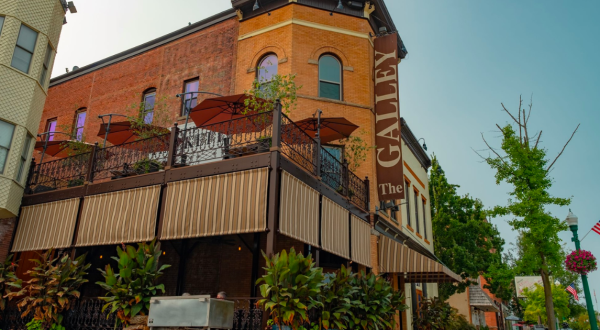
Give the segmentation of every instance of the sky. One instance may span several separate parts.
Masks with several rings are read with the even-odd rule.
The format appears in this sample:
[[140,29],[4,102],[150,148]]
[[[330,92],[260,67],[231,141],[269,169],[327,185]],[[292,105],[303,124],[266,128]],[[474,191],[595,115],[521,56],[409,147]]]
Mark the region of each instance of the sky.
[[[437,156],[450,182],[461,186],[459,192],[481,199],[486,206],[506,205],[509,186],[495,184],[494,173],[475,152],[485,149],[481,134],[494,146],[501,145],[496,124],[504,125],[511,120],[502,110],[501,103],[515,112],[521,94],[526,105],[534,100],[530,124],[532,131],[544,130],[540,144],[548,149],[548,157],[554,159],[577,125],[581,127],[551,172],[554,182],[551,192],[556,197],[573,197],[570,207],[555,207],[547,209],[557,217],[564,220],[570,208],[579,218],[579,234],[582,238],[600,218],[599,196],[596,184],[600,183],[600,172],[596,169],[600,161],[600,130],[596,129],[600,122],[600,66],[597,61],[600,50],[600,2],[593,0],[506,0],[502,1],[462,0],[389,0],[385,3],[410,54],[399,65],[401,113],[417,137],[425,139],[429,153]],[[76,65],[81,67],[161,36],[230,8],[230,1],[186,0],[74,0],[79,13],[67,15],[68,24],[63,27],[52,76],[57,76]],[[582,247],[600,258],[600,236],[592,232],[582,243]],[[497,226],[507,243],[514,242],[515,234],[504,218],[490,219]],[[600,270],[589,275],[591,291],[600,295]],[[569,249],[574,248],[569,231],[559,234]]]

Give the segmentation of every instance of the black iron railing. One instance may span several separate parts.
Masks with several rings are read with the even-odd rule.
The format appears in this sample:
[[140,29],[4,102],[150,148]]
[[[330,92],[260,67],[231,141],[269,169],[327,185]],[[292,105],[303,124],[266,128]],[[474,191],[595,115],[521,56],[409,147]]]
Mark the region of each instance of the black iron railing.
[[369,194],[367,181],[361,179],[355,174],[351,171],[347,171],[348,174],[347,195],[350,200],[358,206],[364,210],[368,210],[368,194]]
[[159,171],[165,167],[167,162],[169,151],[169,141],[170,133],[153,137],[118,145],[96,150],[91,181],[100,181],[106,179],[113,179],[148,173]]
[[286,116],[282,114],[281,133],[281,152],[290,159],[312,174],[317,176],[317,153],[318,145],[316,141],[300,128],[291,120]]
[[32,174],[29,176],[27,184],[27,193],[39,193],[63,188],[80,186],[84,184],[88,169],[90,153],[88,152],[82,154],[61,159],[51,161],[40,164],[35,164],[32,170]]
[[177,130],[176,143],[173,162],[175,166],[195,165],[219,160],[235,158],[247,155],[262,153],[270,151],[272,138],[273,112],[265,112],[232,120],[184,130]]
[[261,298],[227,298],[234,302],[234,311],[233,330],[261,330],[263,322],[264,310],[256,306],[256,302]]

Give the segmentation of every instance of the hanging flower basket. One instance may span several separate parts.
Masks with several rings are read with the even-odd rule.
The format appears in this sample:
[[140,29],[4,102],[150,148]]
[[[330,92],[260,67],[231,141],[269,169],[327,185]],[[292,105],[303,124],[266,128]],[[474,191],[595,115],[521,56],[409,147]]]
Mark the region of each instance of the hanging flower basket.
[[575,251],[568,255],[565,261],[565,265],[566,269],[572,272],[577,273],[582,275],[586,275],[591,272],[597,270],[597,263],[596,259],[591,252],[583,250]]

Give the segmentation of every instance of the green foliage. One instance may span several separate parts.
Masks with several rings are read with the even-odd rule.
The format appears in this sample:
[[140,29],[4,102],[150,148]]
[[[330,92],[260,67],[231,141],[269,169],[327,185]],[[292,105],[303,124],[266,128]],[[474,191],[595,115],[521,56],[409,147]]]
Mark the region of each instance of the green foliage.
[[[273,110],[276,99],[279,99],[282,105],[282,111],[287,114],[296,109],[297,97],[297,91],[303,87],[301,86],[297,86],[295,82],[296,74],[282,75],[277,74],[272,76],[272,79],[268,82],[260,82],[257,80],[254,81],[251,89],[244,92],[249,98],[245,100],[245,105],[247,109],[253,109],[257,112],[264,112]],[[260,99],[266,100],[268,102],[259,102]]]
[[43,329],[51,329],[53,325],[61,326],[62,318],[61,312],[69,310],[74,300],[80,297],[79,287],[88,280],[83,277],[87,275],[87,270],[91,264],[85,264],[86,254],[82,255],[72,260],[67,253],[52,260],[53,250],[49,250],[42,254],[39,259],[32,259],[36,266],[32,269],[26,272],[31,278],[26,284],[23,289],[25,296],[19,301],[17,305],[19,309],[26,308],[21,317],[27,316],[30,312],[34,312],[34,319],[40,321]]
[[277,326],[288,325],[295,329],[308,321],[307,311],[314,307],[321,291],[324,277],[321,268],[316,268],[310,254],[305,257],[301,254],[297,254],[292,247],[288,255],[285,250],[270,258],[263,252],[266,263],[266,275],[257,280],[257,284],[263,283],[260,287],[260,291],[263,298],[257,302],[257,306],[264,306],[265,310],[269,312],[271,317]]
[[[542,322],[547,323],[544,288],[541,286],[536,284],[536,289],[531,291],[526,288],[523,292],[526,298],[523,303],[525,308],[524,313],[524,320],[526,321],[537,322],[539,316],[542,320]],[[552,296],[554,307],[554,311],[559,318],[570,316],[569,303],[569,293],[565,292],[565,286],[552,284]]]
[[321,287],[321,292],[316,299],[318,303],[315,305],[321,310],[320,321],[323,328],[328,329],[334,329],[343,330],[347,329],[351,319],[353,316],[351,310],[353,296],[357,294],[358,288],[353,286],[351,280],[356,275],[351,273],[351,271],[342,265],[341,269],[335,273],[325,275],[325,284]]
[[26,324],[27,330],[42,330],[42,321],[40,320],[32,319],[31,321]]
[[133,168],[133,169],[136,173],[141,174],[155,172],[163,168],[163,167],[162,163],[153,159],[143,158],[134,163]]
[[153,116],[151,124],[145,124],[145,115],[149,111],[145,109],[145,102],[134,103],[125,109],[125,112],[128,120],[131,124],[132,131],[137,135],[137,140],[141,140],[162,135],[168,133],[168,130],[164,127],[168,127],[172,124],[173,118],[168,106],[168,97],[164,96],[159,97],[157,94],[154,105],[153,112]]
[[434,246],[437,255],[443,263],[466,280],[457,284],[440,284],[439,289],[440,299],[445,300],[455,292],[463,292],[471,283],[470,278],[476,279],[479,275],[493,266],[501,267],[502,261],[500,256],[504,243],[496,227],[486,220],[486,212],[481,201],[473,198],[468,195],[460,196],[457,192],[458,185],[449,183],[439,163],[438,159],[434,156],[432,160],[432,165],[429,178],[430,182],[430,188],[433,236],[435,237]]
[[128,323],[131,318],[137,315],[147,315],[150,307],[149,299],[159,292],[165,293],[164,284],[157,284],[157,280],[170,265],[163,265],[159,268],[159,259],[161,254],[160,243],[154,240],[149,243],[138,243],[137,249],[132,246],[117,247],[117,257],[111,257],[118,262],[118,273],[114,271],[110,265],[106,265],[105,270],[99,269],[106,281],[102,282],[95,282],[107,291],[105,297],[98,298],[106,302],[102,309],[103,313],[108,307],[110,313],[117,313],[117,322]]
[[15,273],[16,265],[12,261],[13,255],[9,255],[3,263],[0,263],[0,311],[3,311],[5,309],[7,301],[9,301],[13,298],[23,294],[22,287],[22,280],[18,279]]
[[352,302],[349,314],[350,318],[349,329],[376,330],[394,328],[394,317],[397,311],[402,311],[408,308],[403,303],[404,297],[402,293],[394,290],[391,284],[383,278],[372,273],[366,274],[364,272],[359,275],[350,277],[350,285],[355,288],[355,292],[352,296]]
[[466,320],[464,316],[460,315],[456,309],[452,307],[446,302],[436,297],[429,299],[423,299],[420,304],[419,308],[419,312],[413,319],[414,328],[421,330],[472,330],[476,328]]
[[[348,162],[348,166],[351,171],[356,171],[366,160],[368,153],[376,146],[369,146],[360,136],[356,135],[352,135],[345,139],[340,140],[341,144],[345,145],[344,151],[345,155],[344,155]],[[364,136],[366,135],[365,131],[361,131],[360,134]]]

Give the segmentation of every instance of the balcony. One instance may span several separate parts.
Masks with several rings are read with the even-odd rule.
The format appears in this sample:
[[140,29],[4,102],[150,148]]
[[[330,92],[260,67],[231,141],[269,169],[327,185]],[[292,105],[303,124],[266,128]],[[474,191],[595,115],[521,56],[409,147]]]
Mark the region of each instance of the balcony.
[[32,164],[27,182],[24,205],[30,205],[63,199],[134,188],[255,168],[272,166],[274,156],[280,158],[280,168],[300,178],[313,188],[339,203],[344,201],[362,215],[368,212],[369,194],[369,179],[363,180],[348,169],[348,165],[320,146],[320,142],[312,138],[278,110],[276,110],[200,127],[181,129],[175,126],[170,129],[170,133],[129,143],[102,148],[94,146],[91,152],[38,164]]

